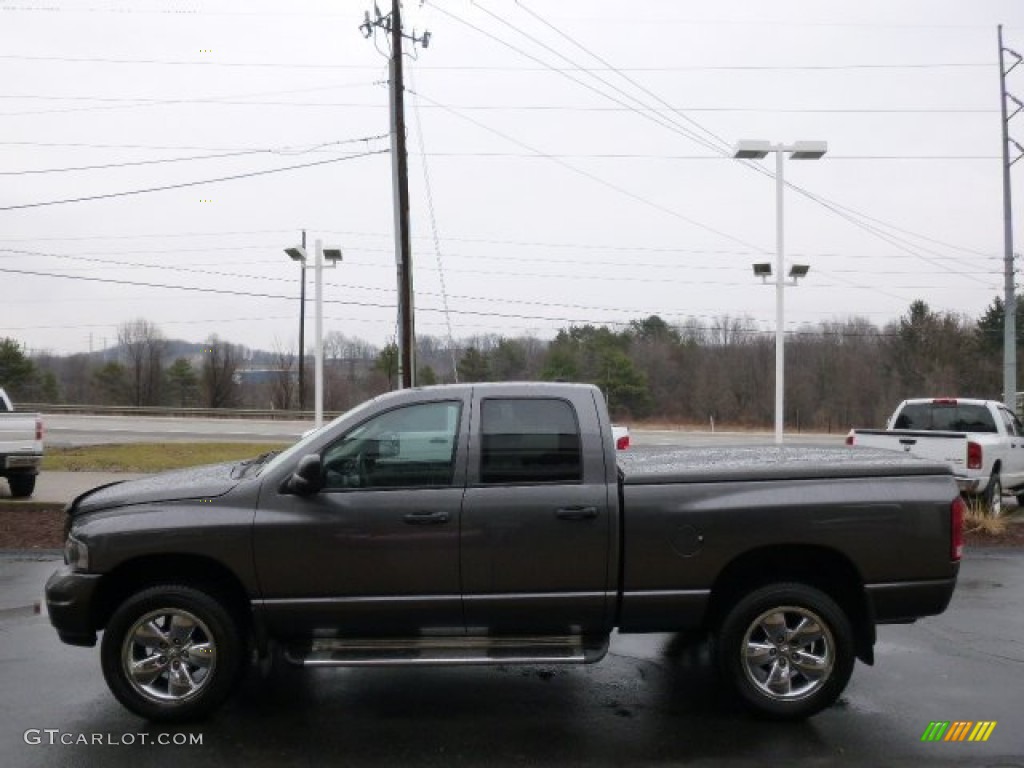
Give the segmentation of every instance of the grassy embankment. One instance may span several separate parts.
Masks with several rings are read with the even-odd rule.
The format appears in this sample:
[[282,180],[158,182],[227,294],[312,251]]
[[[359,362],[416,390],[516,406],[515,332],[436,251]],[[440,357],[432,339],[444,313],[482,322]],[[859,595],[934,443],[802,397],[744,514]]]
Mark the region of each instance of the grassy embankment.
[[87,471],[149,473],[201,465],[241,460],[254,457],[271,450],[282,450],[287,444],[245,443],[137,443],[49,449],[44,458],[42,472],[59,471],[82,472]]

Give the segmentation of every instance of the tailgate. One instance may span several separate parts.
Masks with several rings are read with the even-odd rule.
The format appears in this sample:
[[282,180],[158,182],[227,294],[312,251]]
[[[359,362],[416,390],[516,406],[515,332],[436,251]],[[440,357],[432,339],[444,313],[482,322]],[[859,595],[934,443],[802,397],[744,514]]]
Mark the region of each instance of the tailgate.
[[36,415],[14,413],[12,414],[0,414],[0,455],[21,454],[33,454],[37,455],[42,453],[42,443],[36,440]]
[[902,430],[853,430],[854,446],[903,452],[921,458],[946,463],[958,474],[966,469],[968,435],[964,433]]

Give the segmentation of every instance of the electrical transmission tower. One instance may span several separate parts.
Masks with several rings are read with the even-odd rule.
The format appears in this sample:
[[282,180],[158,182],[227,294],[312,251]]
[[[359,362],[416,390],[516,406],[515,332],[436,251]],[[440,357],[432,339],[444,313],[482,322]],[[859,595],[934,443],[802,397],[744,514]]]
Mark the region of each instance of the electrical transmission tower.
[[[1011,166],[1024,155],[1024,147],[1009,137],[1009,121],[1024,108],[1024,103],[1008,92],[1006,86],[1006,76],[1023,61],[1021,55],[1003,45],[1002,25],[998,25],[998,31],[1001,104],[1004,237],[1004,356],[1003,397],[1005,405],[1012,410],[1017,411],[1016,396],[1017,385],[1016,368],[1016,312],[1015,279],[1011,198]],[[1006,54],[1013,58],[1013,63],[1006,67]],[[1008,114],[1008,102],[1013,102],[1014,111]],[[1011,144],[1016,151],[1015,157],[1010,158]]]

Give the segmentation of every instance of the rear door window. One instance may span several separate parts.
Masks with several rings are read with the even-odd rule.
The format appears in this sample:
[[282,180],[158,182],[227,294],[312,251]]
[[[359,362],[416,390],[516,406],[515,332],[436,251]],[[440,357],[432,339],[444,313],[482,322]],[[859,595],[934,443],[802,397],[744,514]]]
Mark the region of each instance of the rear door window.
[[490,398],[481,403],[481,454],[480,481],[485,484],[557,483],[582,483],[581,437],[578,420],[572,405],[564,400],[549,398]]

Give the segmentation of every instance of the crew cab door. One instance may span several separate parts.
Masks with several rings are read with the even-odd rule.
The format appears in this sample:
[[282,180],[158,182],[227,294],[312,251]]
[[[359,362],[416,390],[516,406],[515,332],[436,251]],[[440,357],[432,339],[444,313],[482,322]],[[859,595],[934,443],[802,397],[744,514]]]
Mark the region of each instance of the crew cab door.
[[466,625],[470,634],[599,634],[607,631],[606,598],[612,578],[609,572],[612,513],[604,469],[603,446],[590,391],[567,398],[522,396],[522,389],[491,387],[475,390],[472,411],[473,426],[467,489],[463,505],[461,566]]
[[276,634],[359,636],[403,636],[434,633],[457,634],[464,632],[459,577],[459,531],[467,452],[468,392],[465,398],[426,399],[374,413],[325,444],[320,452],[324,486],[319,492],[302,497],[274,488],[263,491],[254,531],[254,558],[264,598],[262,611]]

